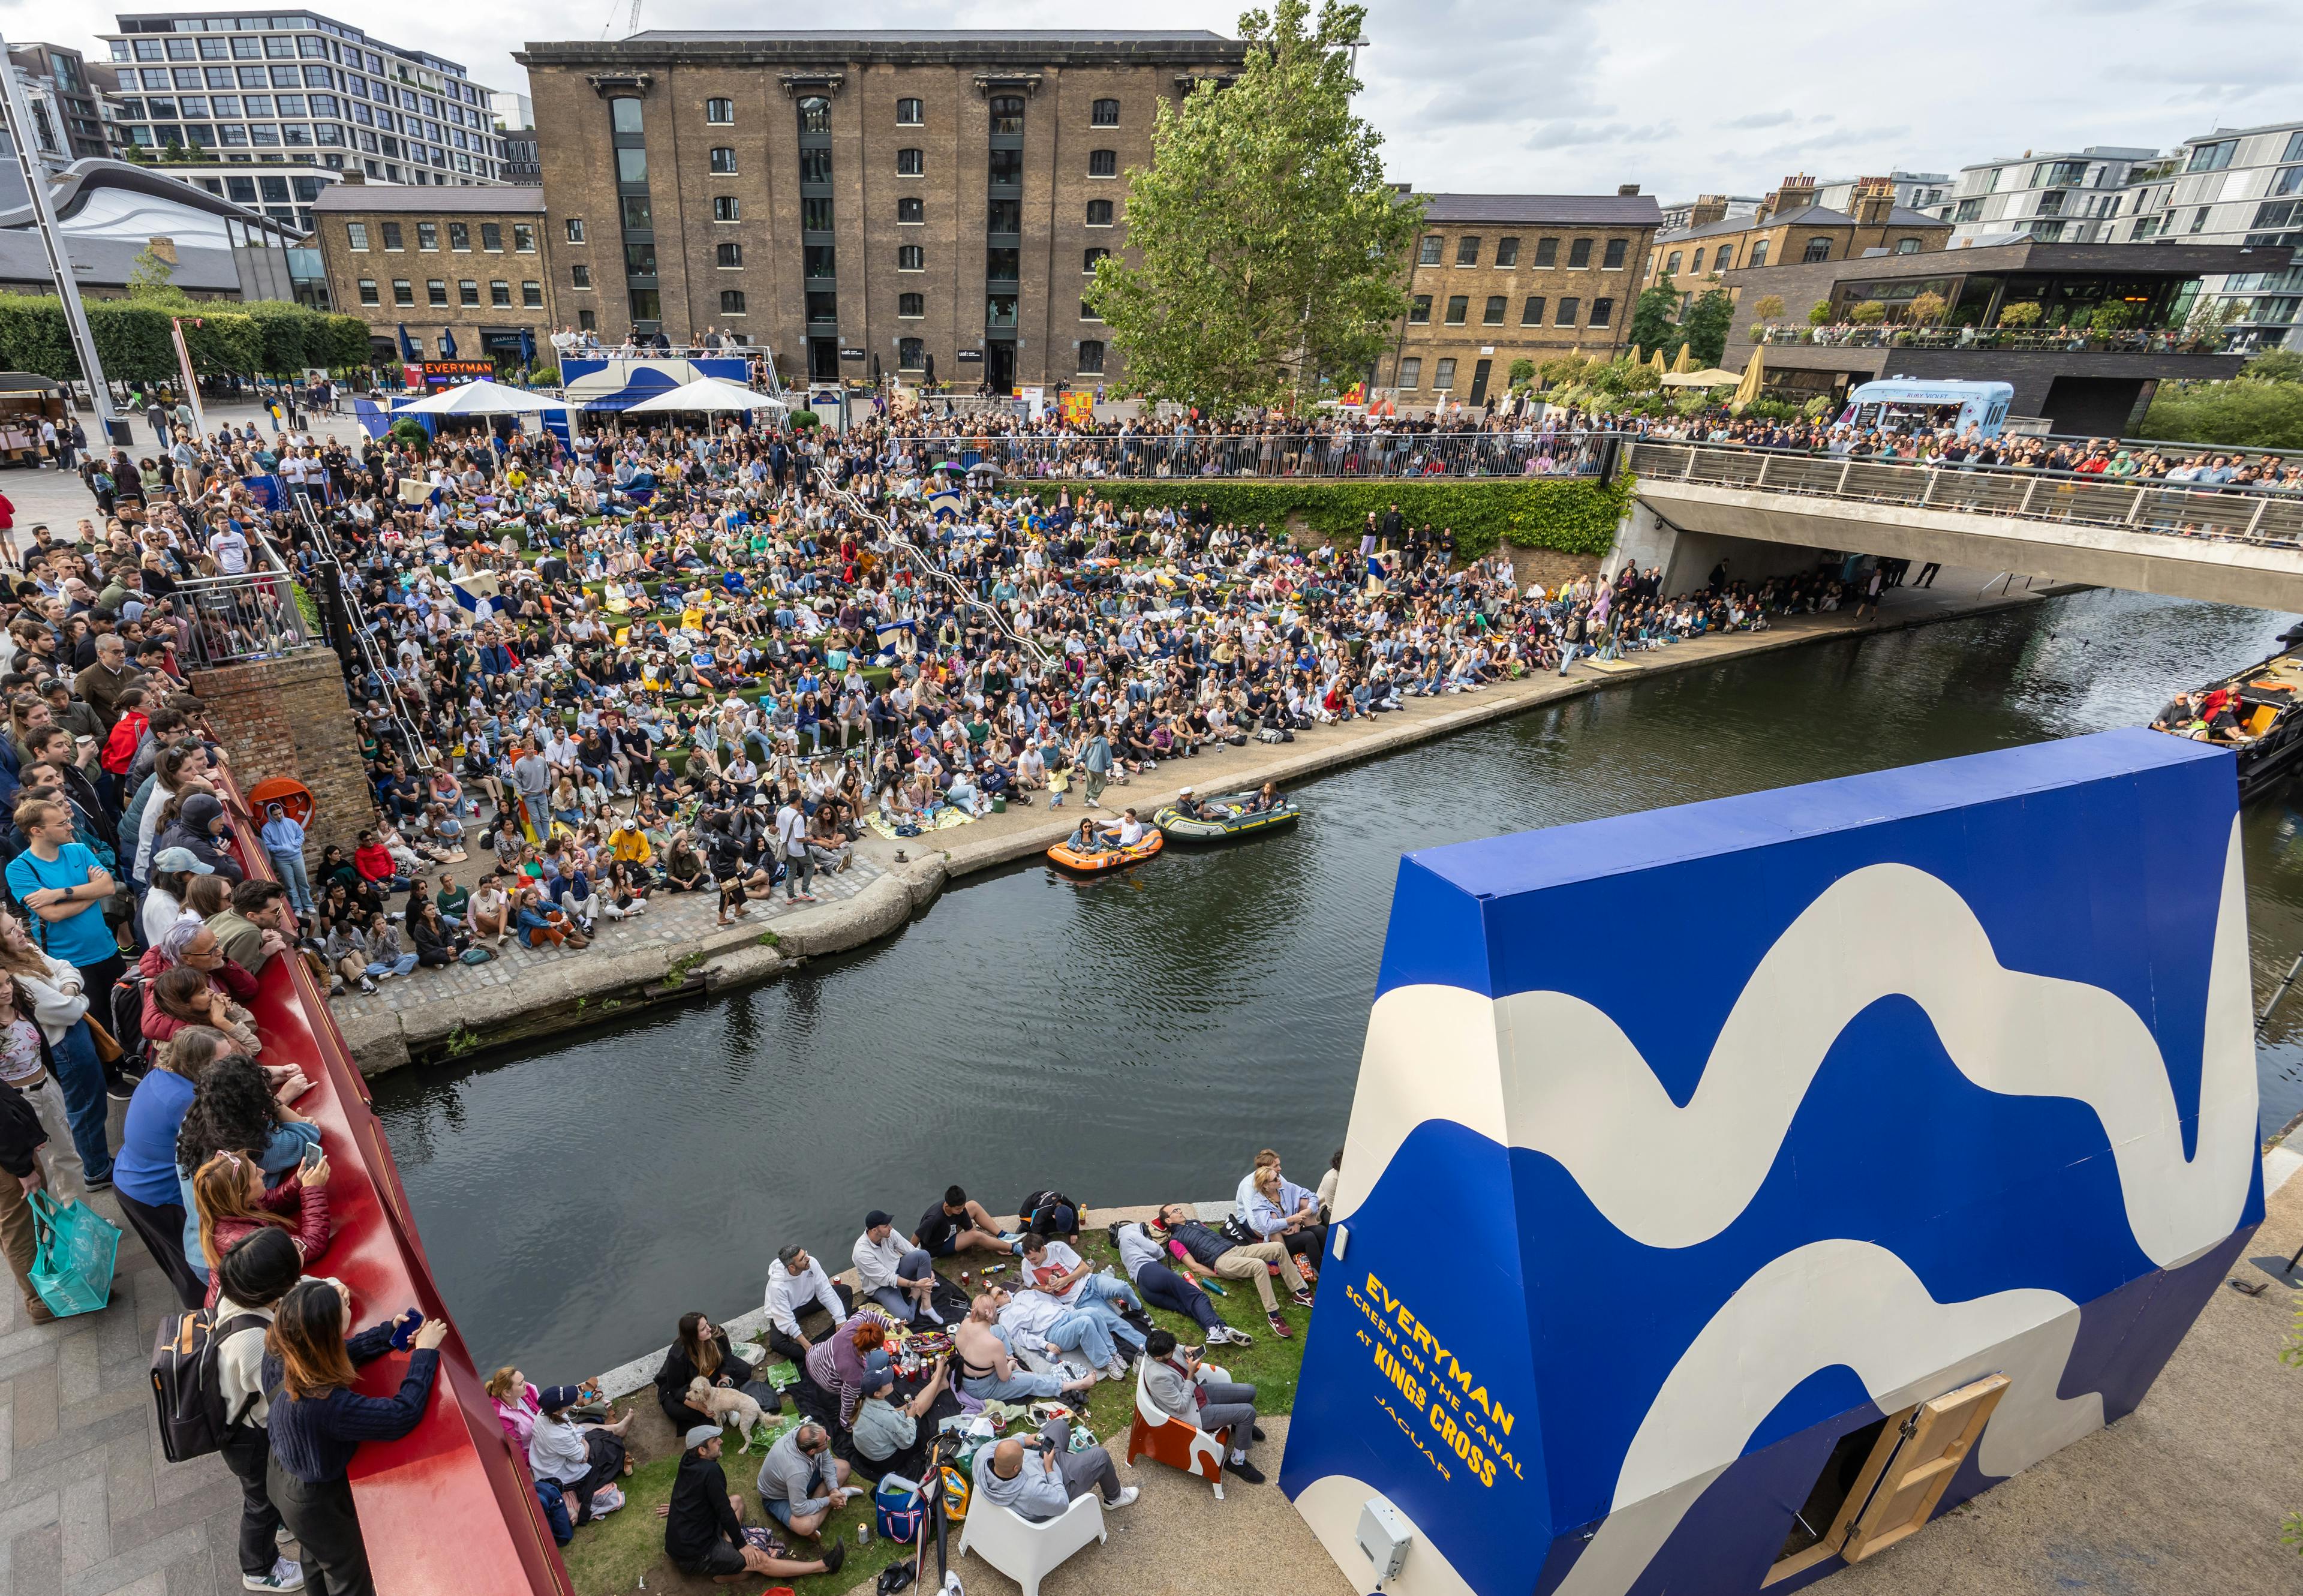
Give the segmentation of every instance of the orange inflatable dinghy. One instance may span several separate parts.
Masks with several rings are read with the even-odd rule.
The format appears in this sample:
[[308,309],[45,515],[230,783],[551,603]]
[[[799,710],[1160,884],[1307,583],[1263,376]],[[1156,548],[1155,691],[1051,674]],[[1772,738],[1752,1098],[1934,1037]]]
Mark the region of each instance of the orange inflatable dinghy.
[[1045,850],[1050,862],[1079,874],[1092,874],[1105,873],[1145,860],[1161,852],[1165,838],[1157,828],[1147,828],[1137,843],[1126,849],[1106,843],[1085,850],[1074,849],[1067,840]]

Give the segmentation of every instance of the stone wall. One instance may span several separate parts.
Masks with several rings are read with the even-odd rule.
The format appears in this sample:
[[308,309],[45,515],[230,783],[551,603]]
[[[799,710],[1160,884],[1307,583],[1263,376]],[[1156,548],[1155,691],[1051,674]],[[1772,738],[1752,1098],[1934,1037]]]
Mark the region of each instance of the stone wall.
[[331,651],[316,648],[284,657],[194,671],[190,679],[192,689],[206,705],[243,793],[267,778],[285,776],[300,781],[314,793],[315,812],[308,830],[311,858],[329,842],[350,847],[359,831],[372,823],[373,806],[340,662]]

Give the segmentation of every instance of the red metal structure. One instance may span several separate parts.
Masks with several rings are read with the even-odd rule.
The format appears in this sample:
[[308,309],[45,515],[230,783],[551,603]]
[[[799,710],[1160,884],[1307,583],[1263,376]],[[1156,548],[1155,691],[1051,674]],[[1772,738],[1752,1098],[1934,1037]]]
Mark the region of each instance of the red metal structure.
[[[367,1324],[411,1305],[452,1327],[442,1352],[440,1381],[419,1427],[398,1443],[363,1443],[350,1474],[376,1585],[383,1596],[438,1596],[465,1592],[573,1596],[573,1590],[536,1498],[525,1459],[514,1453],[434,1282],[392,1157],[365,1088],[320,989],[300,958],[278,958],[265,970],[253,1010],[267,1063],[295,1063],[317,1083],[296,1105],[320,1125],[333,1171],[328,1190],[334,1230],[326,1271],[353,1288],[356,1324]],[[211,777],[240,818],[238,859],[251,878],[276,879],[263,849],[250,845],[246,805],[224,772]],[[387,1357],[370,1366],[359,1383],[364,1391],[389,1395],[402,1376],[403,1360]]]

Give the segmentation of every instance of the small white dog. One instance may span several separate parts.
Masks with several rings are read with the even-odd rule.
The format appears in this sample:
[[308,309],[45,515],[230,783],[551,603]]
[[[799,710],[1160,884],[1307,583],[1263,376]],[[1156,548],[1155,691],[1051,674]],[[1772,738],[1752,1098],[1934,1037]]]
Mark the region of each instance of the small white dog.
[[754,1426],[762,1423],[764,1416],[761,1406],[755,1398],[736,1388],[716,1386],[703,1376],[696,1376],[691,1382],[688,1391],[690,1401],[703,1401],[711,1414],[723,1425],[732,1423],[738,1427],[745,1448],[748,1449],[752,1440]]

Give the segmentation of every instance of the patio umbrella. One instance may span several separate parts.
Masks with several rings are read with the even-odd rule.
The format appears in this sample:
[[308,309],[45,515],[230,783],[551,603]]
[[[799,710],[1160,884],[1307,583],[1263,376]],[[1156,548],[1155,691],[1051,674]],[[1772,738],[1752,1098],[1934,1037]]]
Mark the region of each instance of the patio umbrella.
[[398,341],[401,356],[404,361],[416,362],[421,360],[421,351],[410,336],[404,323],[398,325]]
[[1659,344],[1652,352],[1650,364],[1658,374],[1667,374],[1668,368],[1662,349]]
[[1742,380],[1730,401],[1732,407],[1739,411],[1759,398],[1764,376],[1764,346],[1755,345]]
[[704,376],[628,407],[628,412],[652,412],[701,411],[718,412],[789,409],[785,401],[756,392],[744,385],[724,378]]
[[1675,359],[1669,368],[1672,373],[1685,374],[1695,368],[1691,346],[1683,342]]
[[486,415],[537,413],[570,408],[562,401],[484,379],[443,389],[401,408],[395,414]]
[[451,328],[443,327],[440,345],[443,357],[446,359],[456,358],[457,349]]

